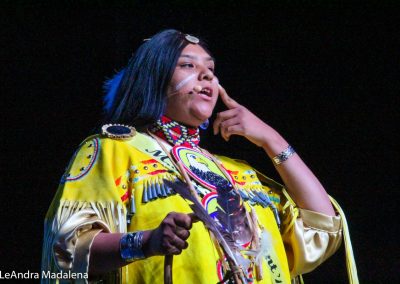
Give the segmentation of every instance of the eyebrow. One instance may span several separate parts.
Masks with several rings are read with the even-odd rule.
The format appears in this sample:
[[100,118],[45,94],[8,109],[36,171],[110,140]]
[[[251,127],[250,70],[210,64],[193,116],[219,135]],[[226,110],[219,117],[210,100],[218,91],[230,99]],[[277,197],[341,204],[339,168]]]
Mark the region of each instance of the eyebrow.
[[[191,58],[189,59],[198,60],[201,59],[197,56],[190,55],[186,54],[182,54],[180,57]],[[204,58],[206,61],[214,61],[215,63],[215,59],[213,57],[209,56]]]

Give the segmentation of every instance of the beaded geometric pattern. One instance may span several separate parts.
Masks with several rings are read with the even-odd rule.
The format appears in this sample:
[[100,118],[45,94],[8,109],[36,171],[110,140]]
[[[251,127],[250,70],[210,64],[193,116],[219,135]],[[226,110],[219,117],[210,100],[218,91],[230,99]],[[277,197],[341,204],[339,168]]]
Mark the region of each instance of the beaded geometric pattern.
[[181,145],[191,147],[197,147],[200,141],[199,130],[196,128],[188,127],[178,123],[165,116],[160,117],[154,124],[149,127],[149,131],[153,133],[159,137],[167,141],[173,145]]
[[[71,160],[70,164],[67,168],[67,170],[61,179],[61,183],[70,182],[76,181],[86,176],[95,163],[97,159],[99,152],[99,147],[100,142],[98,138],[90,140],[81,145],[81,148],[76,152]],[[75,161],[79,161],[81,163],[72,163]]]

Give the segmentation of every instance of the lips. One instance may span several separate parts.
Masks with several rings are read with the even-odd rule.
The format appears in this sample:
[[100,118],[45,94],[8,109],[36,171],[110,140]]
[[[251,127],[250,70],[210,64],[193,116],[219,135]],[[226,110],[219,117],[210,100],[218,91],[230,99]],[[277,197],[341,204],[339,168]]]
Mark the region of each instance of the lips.
[[205,95],[209,97],[212,97],[212,89],[208,87],[203,88],[200,92],[200,93]]

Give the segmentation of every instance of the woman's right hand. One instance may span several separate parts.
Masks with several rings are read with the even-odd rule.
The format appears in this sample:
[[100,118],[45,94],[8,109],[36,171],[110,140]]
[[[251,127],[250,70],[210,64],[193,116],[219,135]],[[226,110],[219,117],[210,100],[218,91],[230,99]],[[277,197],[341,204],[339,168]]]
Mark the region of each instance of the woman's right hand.
[[144,232],[143,241],[143,251],[146,257],[157,255],[178,255],[185,249],[188,247],[187,239],[189,238],[191,229],[193,223],[198,221],[197,217],[193,214],[187,214],[172,212],[170,212],[156,229],[147,231]]

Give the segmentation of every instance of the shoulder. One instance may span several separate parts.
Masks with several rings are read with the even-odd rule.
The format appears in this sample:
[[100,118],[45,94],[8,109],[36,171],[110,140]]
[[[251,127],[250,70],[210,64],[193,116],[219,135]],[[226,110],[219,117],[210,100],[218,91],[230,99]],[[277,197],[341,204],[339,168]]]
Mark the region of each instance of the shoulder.
[[[145,135],[135,131],[133,127],[122,128],[118,125],[119,127],[108,129],[108,132],[104,132],[89,136],[81,142],[75,151],[63,176],[62,181],[75,181],[80,180],[99,167],[104,168],[105,163],[109,165],[115,163],[124,164],[138,155],[139,150],[135,147],[133,147],[135,140],[140,139]],[[128,135],[126,134],[128,130],[135,134],[133,135]],[[121,131],[124,136],[120,137],[117,131]]]
[[118,161],[122,161],[121,159],[135,160],[137,158],[146,158],[153,152],[157,152],[159,147],[157,141],[146,133],[136,131],[135,127],[116,124],[103,125],[101,133],[86,138],[80,145],[78,151],[80,151],[94,147],[96,151],[102,160],[109,160],[114,158],[118,158]]
[[118,140],[128,140],[136,136],[136,130],[133,126],[118,124],[106,124],[102,126],[101,130],[101,134],[106,137]]
[[137,134],[137,133],[134,127],[117,124],[107,124],[102,126],[101,132],[87,137],[81,142],[78,148],[79,149],[86,145],[89,147],[97,146],[100,144],[121,144],[134,138]]
[[[98,147],[101,152],[112,153],[117,150],[122,150],[125,148],[129,148],[129,150],[134,150],[137,145],[145,143],[151,143],[152,138],[145,134],[137,131],[133,126],[117,124],[107,124],[102,126],[101,132],[90,136],[83,140],[83,142],[79,145],[78,150],[79,150],[85,147]],[[110,150],[114,149],[114,151]]]

